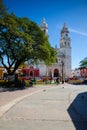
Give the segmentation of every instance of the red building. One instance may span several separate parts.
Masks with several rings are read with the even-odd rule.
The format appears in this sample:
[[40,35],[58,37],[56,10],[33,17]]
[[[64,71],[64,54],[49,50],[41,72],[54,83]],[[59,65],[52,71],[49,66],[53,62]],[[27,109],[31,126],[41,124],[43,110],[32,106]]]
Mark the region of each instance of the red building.
[[80,72],[81,77],[86,77],[87,75],[87,68],[82,68],[81,67]]
[[22,68],[21,72],[21,76],[25,79],[31,79],[29,78],[39,77],[39,69],[35,68],[32,66],[31,66],[27,68]]

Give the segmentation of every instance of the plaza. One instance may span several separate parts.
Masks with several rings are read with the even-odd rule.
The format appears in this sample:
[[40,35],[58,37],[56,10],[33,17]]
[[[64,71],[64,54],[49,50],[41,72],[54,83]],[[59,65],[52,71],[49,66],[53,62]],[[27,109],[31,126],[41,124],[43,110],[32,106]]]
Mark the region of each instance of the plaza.
[[86,130],[87,128],[87,95],[86,90],[87,92],[87,86],[85,85],[74,85],[68,84],[64,83],[66,84],[55,85],[57,84],[51,85],[45,85],[39,86],[35,85],[34,87],[23,90],[1,92],[0,95],[0,129],[3,130],[20,130],[18,129],[25,130],[68,130]]

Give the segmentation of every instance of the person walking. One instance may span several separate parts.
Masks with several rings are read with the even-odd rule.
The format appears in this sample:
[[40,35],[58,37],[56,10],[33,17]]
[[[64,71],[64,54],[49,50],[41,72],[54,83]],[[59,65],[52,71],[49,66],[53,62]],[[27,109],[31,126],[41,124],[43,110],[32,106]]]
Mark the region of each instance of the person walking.
[[56,79],[56,83],[58,86],[59,82],[59,77],[57,77]]

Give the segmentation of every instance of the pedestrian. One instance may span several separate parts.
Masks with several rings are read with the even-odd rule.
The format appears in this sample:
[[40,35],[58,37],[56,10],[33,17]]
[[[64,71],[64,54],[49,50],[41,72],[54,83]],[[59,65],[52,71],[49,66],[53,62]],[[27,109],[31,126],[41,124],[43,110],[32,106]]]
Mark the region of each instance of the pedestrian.
[[52,77],[50,77],[50,85],[52,81]]
[[25,86],[25,82],[23,78],[22,77],[21,84],[21,85],[22,90]]
[[5,83],[7,79],[8,78],[4,76],[4,81]]
[[32,87],[33,85],[33,81],[30,77],[29,86]]
[[59,77],[57,77],[56,79],[56,83],[58,86],[59,82]]

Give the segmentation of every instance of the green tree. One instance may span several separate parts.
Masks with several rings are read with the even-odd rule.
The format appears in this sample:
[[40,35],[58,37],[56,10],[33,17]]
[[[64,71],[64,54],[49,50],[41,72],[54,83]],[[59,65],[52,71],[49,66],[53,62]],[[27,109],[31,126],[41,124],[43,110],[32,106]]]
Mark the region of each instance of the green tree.
[[[27,18],[19,18],[17,17],[13,14],[5,14],[0,20],[0,60],[2,64],[6,69],[8,73],[9,74],[11,75],[15,73],[15,72],[21,64],[28,60],[35,62],[37,62],[37,60],[43,61],[47,64],[52,64],[50,63],[55,62],[56,58],[56,54],[55,50],[51,47],[48,41],[48,39],[41,30],[36,23],[35,23],[31,21]],[[13,71],[12,69],[13,66]]]
[[80,61],[80,68],[82,68],[87,67],[87,57],[84,58],[84,59]]
[[29,59],[31,63],[34,63],[38,61],[39,58],[40,61],[44,61],[46,63],[44,64],[50,65],[50,64],[55,62],[56,60],[56,56],[57,54],[53,47],[51,47],[49,41],[48,42],[48,37],[44,35],[44,31],[43,33],[39,27],[38,27],[36,23],[33,22],[29,23],[27,18],[26,20],[25,18],[26,24],[28,27],[28,32],[27,32],[32,38],[34,42],[33,46],[32,44],[33,50],[33,51],[28,59]]
[[[8,15],[6,15],[2,18],[0,20],[0,59],[2,64],[6,69],[9,75],[10,74],[14,74],[14,73],[18,68],[21,63],[25,61],[27,56],[31,53],[32,49],[32,42],[33,44],[31,37],[26,33],[22,30],[22,27],[25,27],[24,21],[16,17],[17,16],[6,14]],[[14,68],[12,72],[12,67],[14,67]]]
[[5,5],[4,5],[2,0],[0,0],[0,18],[7,13],[7,9]]

